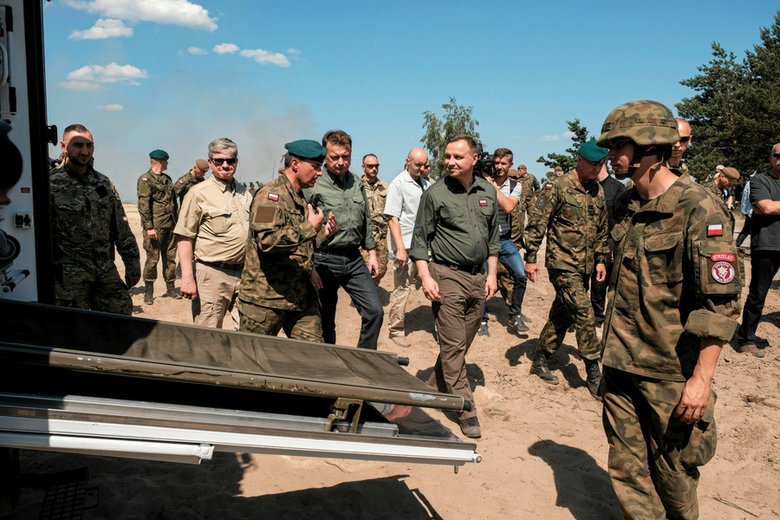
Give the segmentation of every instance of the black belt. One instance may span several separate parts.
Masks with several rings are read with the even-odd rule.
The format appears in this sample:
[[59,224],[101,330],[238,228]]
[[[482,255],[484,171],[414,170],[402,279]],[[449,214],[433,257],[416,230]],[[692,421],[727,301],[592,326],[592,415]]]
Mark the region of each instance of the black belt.
[[198,259],[197,258],[196,262],[215,268],[226,270],[242,270],[244,265],[243,263],[237,263],[219,262],[221,261],[213,262],[209,262]]
[[360,255],[360,251],[358,247],[348,247],[346,248],[328,248],[314,253],[316,254],[314,255],[321,254],[319,255],[326,254],[341,256],[349,258],[354,258]]
[[462,265],[454,264],[447,262],[438,260],[434,263],[445,266],[453,270],[464,272],[474,275],[483,272],[483,265]]

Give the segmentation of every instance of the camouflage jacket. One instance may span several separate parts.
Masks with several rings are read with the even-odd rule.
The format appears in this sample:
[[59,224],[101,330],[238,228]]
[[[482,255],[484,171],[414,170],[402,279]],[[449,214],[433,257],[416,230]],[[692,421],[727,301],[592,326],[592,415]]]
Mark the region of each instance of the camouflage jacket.
[[714,178],[703,185],[712,195],[714,199],[715,199],[721,203],[725,206],[726,204],[724,199],[723,192],[720,187],[716,185]]
[[385,203],[387,197],[388,185],[383,181],[379,179],[372,185],[363,177],[364,190],[368,204],[371,222],[372,233],[377,244],[386,239],[388,230],[387,220],[384,214]]
[[85,174],[76,173],[66,166],[51,170],[50,190],[51,217],[55,264],[78,265],[90,270],[114,268],[114,247],[120,253],[128,275],[141,276],[139,249],[130,227],[118,193],[110,180],[90,167]]
[[186,194],[191,187],[205,180],[205,177],[201,177],[199,178],[194,176],[191,171],[189,171],[182,176],[176,181],[174,185],[174,189],[175,195],[179,198],[179,202],[182,202]]
[[173,229],[176,223],[176,218],[178,207],[173,185],[171,178],[164,173],[156,174],[150,170],[139,177],[137,184],[138,202],[138,211],[140,216],[142,228],[146,230],[151,229]]
[[311,278],[316,231],[307,218],[307,203],[301,193],[296,193],[286,176],[282,175],[261,188],[253,199],[250,211],[250,230],[246,251],[245,264],[239,294],[241,300],[265,307],[289,310],[303,310],[308,302],[317,297]]
[[521,185],[521,197],[520,202],[512,213],[512,230],[511,232],[512,240],[518,248],[524,249],[524,232],[526,220],[526,215],[529,214],[534,205],[536,194],[540,191],[540,186],[539,182],[534,175],[527,173],[525,175],[516,179]]
[[733,238],[733,221],[723,205],[715,201],[706,190],[686,177],[681,177],[661,196],[650,201],[642,201],[635,190],[621,194],[616,201],[616,224],[611,233],[617,247],[609,291],[609,306],[603,342],[603,362],[606,366],[647,377],[676,381],[689,379],[699,356],[700,338],[709,336],[728,342],[736,331],[743,274],[742,265]]
[[602,188],[598,182],[593,181],[584,186],[579,181],[575,170],[552,181],[547,181],[538,196],[525,231],[526,250],[526,262],[536,263],[537,253],[543,238],[547,233],[546,268],[589,274],[593,272],[596,264],[606,262],[609,249],[607,241],[608,217],[606,203]]

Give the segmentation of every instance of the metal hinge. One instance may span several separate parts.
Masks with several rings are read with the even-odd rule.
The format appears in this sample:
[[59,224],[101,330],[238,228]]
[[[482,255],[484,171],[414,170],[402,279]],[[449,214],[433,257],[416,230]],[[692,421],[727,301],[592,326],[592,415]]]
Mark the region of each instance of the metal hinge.
[[359,421],[362,409],[363,401],[359,399],[341,398],[337,398],[332,407],[332,411],[328,416],[327,420],[324,426],[325,431],[332,431],[334,421],[339,420],[348,421],[349,412],[351,407],[356,407],[351,422],[349,429],[349,433],[357,433]]

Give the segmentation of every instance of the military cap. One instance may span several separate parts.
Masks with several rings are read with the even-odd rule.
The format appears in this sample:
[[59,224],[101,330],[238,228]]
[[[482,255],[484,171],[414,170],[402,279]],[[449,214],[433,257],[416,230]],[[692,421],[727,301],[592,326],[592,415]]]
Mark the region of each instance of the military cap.
[[160,160],[168,160],[169,158],[169,154],[165,151],[161,149],[157,149],[150,152],[149,156],[151,159]]
[[324,160],[326,153],[326,148],[316,141],[307,139],[301,139],[285,144],[285,148],[289,153],[291,155],[300,158],[320,161]]
[[739,171],[735,168],[731,167],[725,167],[721,170],[721,174],[730,180],[735,181],[739,179],[740,175]]
[[209,165],[207,161],[202,159],[197,159],[195,162],[195,167],[202,172],[207,172],[209,169]]
[[580,145],[577,153],[587,161],[592,162],[600,162],[605,159],[609,151],[609,149],[598,146],[596,140],[590,140]]

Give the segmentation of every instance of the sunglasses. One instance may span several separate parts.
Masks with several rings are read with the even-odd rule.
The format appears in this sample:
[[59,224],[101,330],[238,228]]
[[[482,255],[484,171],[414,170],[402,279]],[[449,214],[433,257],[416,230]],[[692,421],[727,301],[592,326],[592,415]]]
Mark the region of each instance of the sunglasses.
[[780,153],[772,153],[772,156],[775,158],[780,158]]
[[237,161],[237,158],[211,158],[210,161],[217,166],[221,166],[225,163],[230,166],[234,165]]
[[377,164],[366,164],[365,167],[368,168],[378,168],[379,166],[378,162]]
[[681,136],[680,139],[680,143],[682,143],[684,144],[689,142],[691,138],[691,136]]

